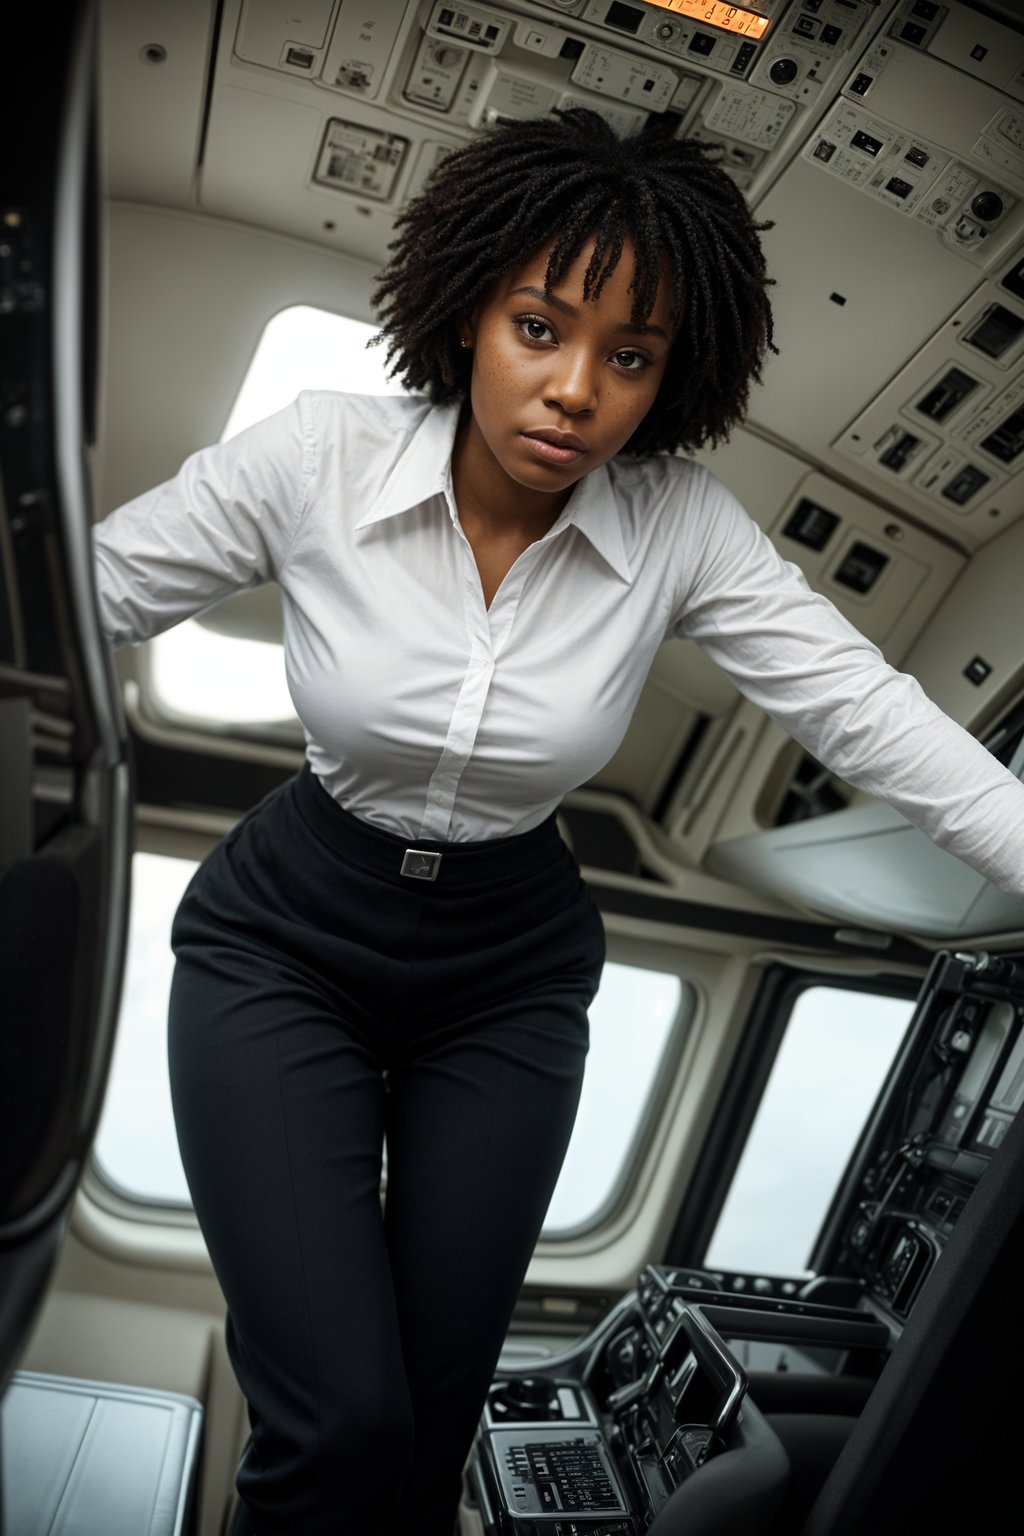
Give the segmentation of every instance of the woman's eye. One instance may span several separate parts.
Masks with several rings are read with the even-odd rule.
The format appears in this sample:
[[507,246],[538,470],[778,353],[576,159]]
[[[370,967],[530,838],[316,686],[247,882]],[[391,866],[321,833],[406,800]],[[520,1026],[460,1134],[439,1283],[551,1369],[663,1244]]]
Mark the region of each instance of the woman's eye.
[[[531,343],[547,346],[558,341],[551,324],[539,316],[526,314],[514,317],[513,326],[524,339]],[[634,349],[623,349],[612,354],[610,361],[622,371],[638,374],[647,369],[653,360],[647,355]]]
[[529,315],[516,317],[513,323],[523,336],[530,341],[542,342],[554,338],[550,325],[538,317]]
[[613,359],[617,365],[623,368],[627,371],[638,372],[642,371],[650,365],[651,359],[641,353],[629,350],[625,350],[615,354]]

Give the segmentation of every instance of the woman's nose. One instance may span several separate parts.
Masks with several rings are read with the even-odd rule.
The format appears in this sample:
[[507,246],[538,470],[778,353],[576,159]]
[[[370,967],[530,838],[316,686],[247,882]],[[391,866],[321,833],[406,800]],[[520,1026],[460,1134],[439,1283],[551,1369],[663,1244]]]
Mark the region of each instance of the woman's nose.
[[545,403],[560,407],[569,415],[593,410],[597,402],[597,362],[582,350],[562,347],[553,356],[553,364],[545,392]]

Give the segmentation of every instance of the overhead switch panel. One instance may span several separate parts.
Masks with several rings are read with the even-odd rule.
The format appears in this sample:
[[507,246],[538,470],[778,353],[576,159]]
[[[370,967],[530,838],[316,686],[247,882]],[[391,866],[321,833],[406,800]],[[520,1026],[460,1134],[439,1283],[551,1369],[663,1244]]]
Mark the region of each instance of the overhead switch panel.
[[330,40],[322,74],[322,83],[372,99],[378,95],[386,68],[396,42],[406,10],[406,0],[373,0],[372,5],[343,0]]
[[559,85],[520,67],[510,69],[494,60],[490,60],[469,117],[472,127],[507,117],[528,118],[545,115],[558,103]]
[[441,0],[434,7],[425,31],[434,36],[449,39],[477,50],[493,54],[501,50],[511,24],[494,12],[461,3],[453,4]]
[[677,78],[672,71],[634,56],[589,43],[574,66],[571,77],[574,83],[597,94],[610,96],[622,102],[638,105],[649,111],[662,112],[668,107],[675,90]]
[[391,195],[409,147],[409,140],[397,134],[372,129],[356,123],[333,119],[328,122],[314,178],[318,183],[353,193],[362,198],[385,202]]
[[403,93],[408,101],[444,112],[450,110],[469,56],[468,50],[424,34]]
[[289,46],[300,52],[319,51],[325,45],[334,0],[246,0],[237,34],[236,49],[238,56],[251,62],[276,67],[282,62]]

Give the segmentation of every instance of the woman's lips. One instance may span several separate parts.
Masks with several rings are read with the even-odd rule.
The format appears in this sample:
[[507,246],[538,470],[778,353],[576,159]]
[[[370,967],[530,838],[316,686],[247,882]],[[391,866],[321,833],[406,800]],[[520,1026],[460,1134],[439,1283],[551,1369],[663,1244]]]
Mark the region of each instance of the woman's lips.
[[538,457],[547,462],[562,465],[573,463],[582,456],[586,450],[580,447],[562,445],[523,432],[524,440]]

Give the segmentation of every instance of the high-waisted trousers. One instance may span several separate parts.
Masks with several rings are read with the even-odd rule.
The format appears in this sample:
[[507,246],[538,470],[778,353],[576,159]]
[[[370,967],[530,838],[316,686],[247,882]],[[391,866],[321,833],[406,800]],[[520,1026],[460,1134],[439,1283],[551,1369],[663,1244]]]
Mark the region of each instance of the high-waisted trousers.
[[[235,1478],[242,1504],[235,1530],[260,1536],[453,1536],[468,1454],[514,1307],[566,1152],[577,1109],[589,1040],[587,1009],[597,989],[605,951],[602,918],[552,817],[524,834],[482,842],[447,843],[402,838],[368,824],[338,806],[307,766],[249,813],[200,865],[176,912],[168,1047],[172,1099],[180,1151],[197,1218],[225,1299],[228,1355],[247,1403],[250,1432]],[[399,873],[408,846],[442,853],[435,881]],[[384,1140],[388,1171],[383,1211],[380,1189]]]

